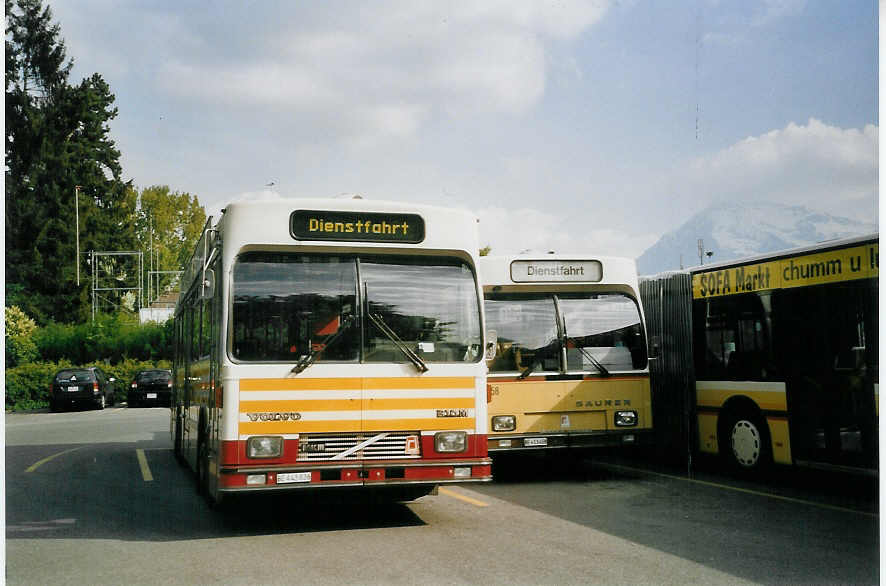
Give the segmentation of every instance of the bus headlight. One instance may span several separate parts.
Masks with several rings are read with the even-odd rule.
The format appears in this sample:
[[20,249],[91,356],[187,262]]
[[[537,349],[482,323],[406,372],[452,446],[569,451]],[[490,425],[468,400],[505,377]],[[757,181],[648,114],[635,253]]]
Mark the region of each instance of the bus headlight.
[[504,415],[502,416],[494,416],[492,419],[492,427],[493,431],[513,431],[516,426],[516,417],[513,415]]
[[256,436],[248,438],[247,445],[247,456],[250,458],[276,458],[282,455],[283,438],[278,436]]
[[636,426],[638,421],[637,411],[616,411],[615,413],[614,422],[616,426],[623,427]]
[[465,431],[447,431],[445,432],[439,432],[434,435],[434,439],[435,451],[439,453],[454,453],[467,451],[467,435]]

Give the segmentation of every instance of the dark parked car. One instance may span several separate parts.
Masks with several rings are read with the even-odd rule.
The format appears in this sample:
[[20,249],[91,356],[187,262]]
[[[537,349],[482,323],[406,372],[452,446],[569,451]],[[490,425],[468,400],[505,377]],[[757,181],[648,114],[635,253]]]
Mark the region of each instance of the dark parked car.
[[68,407],[89,405],[99,409],[104,409],[106,405],[113,405],[115,393],[114,388],[115,378],[108,376],[100,367],[87,367],[85,368],[71,368],[60,370],[53,378],[51,383],[50,404],[50,410],[54,412]]
[[129,408],[144,404],[170,405],[172,386],[172,374],[170,370],[156,369],[140,371],[136,374],[127,394],[127,401]]

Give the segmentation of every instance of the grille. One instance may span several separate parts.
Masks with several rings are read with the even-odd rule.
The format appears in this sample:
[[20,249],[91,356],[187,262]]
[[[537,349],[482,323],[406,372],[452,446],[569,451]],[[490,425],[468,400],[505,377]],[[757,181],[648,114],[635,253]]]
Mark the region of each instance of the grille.
[[[380,434],[382,432],[359,432],[357,433],[310,434],[300,434],[299,445],[298,461],[330,461],[336,456]],[[391,432],[383,437],[341,458],[336,459],[342,461],[384,459],[416,459],[421,458],[419,454],[414,455],[406,454],[406,437],[411,436],[420,437],[418,432]]]

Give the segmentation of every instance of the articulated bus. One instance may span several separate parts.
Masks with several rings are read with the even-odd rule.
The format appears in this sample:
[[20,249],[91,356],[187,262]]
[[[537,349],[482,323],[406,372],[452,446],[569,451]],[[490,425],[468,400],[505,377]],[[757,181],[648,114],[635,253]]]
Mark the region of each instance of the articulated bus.
[[216,226],[209,221],[183,278],[182,295],[175,314],[174,398],[171,411],[171,431],[176,455],[195,471],[198,487],[213,504],[234,493],[337,487],[374,487],[375,493],[406,500],[431,493],[438,484],[491,481],[491,461],[488,457],[482,297],[476,269],[478,247],[476,219],[464,211],[353,199],[282,199],[228,204]]
[[[754,472],[774,463],[874,473],[878,470],[878,235],[869,235],[660,275],[644,280],[641,287],[655,346],[660,344],[663,372],[653,369],[655,395],[669,398],[661,403],[682,411],[671,415],[675,424],[668,429],[684,431],[688,457],[695,451],[722,456],[736,471]],[[658,374],[667,382],[658,389]],[[657,416],[659,424],[668,414]]]
[[489,452],[494,456],[540,451],[570,450],[646,444],[652,441],[652,413],[645,327],[634,260],[625,258],[551,254],[540,257],[514,256],[489,256],[480,258],[481,277],[483,282],[487,327],[497,335],[495,357],[488,361]]

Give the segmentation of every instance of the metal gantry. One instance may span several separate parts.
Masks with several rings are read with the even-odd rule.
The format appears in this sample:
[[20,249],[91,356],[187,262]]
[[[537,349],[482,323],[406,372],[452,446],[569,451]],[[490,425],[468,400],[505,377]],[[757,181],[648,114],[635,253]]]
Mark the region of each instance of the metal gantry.
[[[178,277],[182,275],[183,271],[171,271],[149,270],[148,273],[148,296],[147,294],[148,302],[144,305],[150,305],[156,298],[160,296],[160,275],[174,275]],[[157,280],[157,284],[155,288],[152,288],[153,280],[155,276]]]
[[[98,307],[101,302],[106,302],[116,307],[120,306],[120,299],[126,292],[135,291],[137,310],[144,305],[143,262],[143,253],[135,251],[114,251],[110,252],[90,251],[90,265],[92,272],[92,320],[94,321]],[[99,266],[103,260],[116,257],[122,261],[133,259],[138,266],[127,270],[126,262],[119,262],[104,263],[104,267]],[[120,271],[115,275],[108,274],[114,270]],[[103,269],[107,274],[101,274]]]

